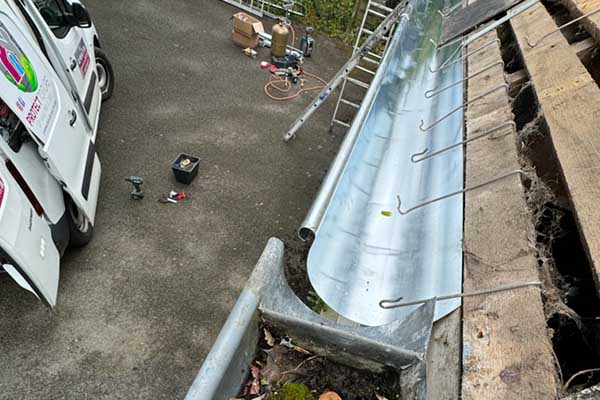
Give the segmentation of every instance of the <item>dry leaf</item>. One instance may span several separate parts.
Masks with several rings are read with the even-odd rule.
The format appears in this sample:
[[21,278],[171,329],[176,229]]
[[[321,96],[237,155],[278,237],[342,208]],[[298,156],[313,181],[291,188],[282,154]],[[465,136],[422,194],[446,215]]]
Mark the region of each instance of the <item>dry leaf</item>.
[[375,394],[375,395],[377,399],[378,400],[389,400],[384,396],[380,395],[376,393]]
[[295,345],[293,345],[292,349],[297,352],[307,355],[311,355],[312,353],[309,351],[299,346]]
[[267,380],[268,384],[273,384],[277,382],[281,378],[280,374],[283,369],[287,368],[286,360],[289,350],[281,346],[274,346],[267,354],[266,364],[262,370],[261,373],[262,378]]
[[275,343],[275,341],[271,333],[265,328],[264,329],[264,336],[267,343],[270,347],[273,347]]
[[259,368],[255,366],[251,366],[251,368],[252,382],[250,386],[249,393],[251,395],[256,395],[260,394],[260,390],[261,386],[260,381],[260,370]]
[[332,391],[330,391],[323,393],[319,398],[319,400],[342,400],[342,399],[337,393]]

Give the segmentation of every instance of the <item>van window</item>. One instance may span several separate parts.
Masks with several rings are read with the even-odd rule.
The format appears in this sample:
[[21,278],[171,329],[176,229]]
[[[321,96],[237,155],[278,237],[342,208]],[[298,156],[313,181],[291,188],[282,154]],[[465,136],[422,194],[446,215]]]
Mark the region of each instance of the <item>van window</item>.
[[33,0],[42,17],[56,36],[59,38],[65,37],[70,28],[66,18],[64,9],[57,0]]

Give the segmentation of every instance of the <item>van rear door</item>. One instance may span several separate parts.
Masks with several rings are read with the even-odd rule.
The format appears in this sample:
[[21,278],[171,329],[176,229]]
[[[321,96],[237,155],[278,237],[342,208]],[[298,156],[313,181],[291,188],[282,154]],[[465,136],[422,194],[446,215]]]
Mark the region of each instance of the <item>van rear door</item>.
[[59,278],[59,267],[60,257],[59,252],[53,242],[50,227],[43,215],[38,214],[8,170],[4,160],[0,155],[0,265],[20,286],[30,291],[53,307],[56,303]]
[[[95,128],[99,111],[101,99],[96,66],[94,43],[88,40],[84,31],[92,27],[82,28],[74,25],[69,19],[73,19],[70,3],[60,0],[31,0],[37,9],[28,10],[30,14],[38,12],[41,18],[31,15],[35,21],[39,21],[37,28],[42,31],[45,43],[52,41],[58,51],[54,56],[61,58],[62,63],[52,59],[49,53],[50,60],[56,66],[63,65],[68,69],[67,74],[69,74],[89,117],[91,126]],[[55,47],[49,45],[48,49]],[[43,22],[44,26],[38,26]]]
[[87,128],[74,102],[32,37],[21,28],[8,9],[0,7],[0,73],[0,95],[4,101],[20,119],[40,146],[40,153],[50,171],[63,187],[90,222],[94,223],[101,172],[101,168],[92,139],[92,131]]

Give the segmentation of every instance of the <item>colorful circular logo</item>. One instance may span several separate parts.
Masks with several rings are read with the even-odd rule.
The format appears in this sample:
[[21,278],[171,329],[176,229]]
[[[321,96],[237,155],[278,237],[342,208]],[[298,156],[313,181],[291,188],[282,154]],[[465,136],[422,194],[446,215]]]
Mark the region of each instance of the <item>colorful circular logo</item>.
[[0,70],[8,80],[23,92],[33,92],[37,90],[38,86],[37,76],[29,60],[20,50],[16,45],[11,45],[9,41],[3,40],[0,44]]

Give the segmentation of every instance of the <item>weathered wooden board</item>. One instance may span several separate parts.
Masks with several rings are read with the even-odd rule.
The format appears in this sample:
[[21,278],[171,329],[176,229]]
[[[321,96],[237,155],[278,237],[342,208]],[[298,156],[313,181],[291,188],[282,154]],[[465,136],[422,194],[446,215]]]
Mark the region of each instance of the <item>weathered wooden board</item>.
[[427,396],[428,400],[460,400],[461,360],[461,310],[460,308],[434,323],[429,346],[427,353]]
[[[594,11],[600,7],[600,2],[597,0],[561,0],[561,2],[570,12],[574,18],[584,15],[590,12]],[[586,29],[595,40],[600,44],[600,13],[585,18],[582,22]]]
[[[577,55],[582,61],[589,57],[593,55],[598,46],[597,42],[592,38],[587,38],[587,39],[571,44],[571,46],[574,50]],[[584,63],[585,65],[585,60]]]
[[[539,288],[529,288],[463,299],[463,357],[462,400],[520,400],[524,399],[545,400],[557,398],[557,381],[552,348],[548,335]],[[515,176],[465,195],[464,262],[464,291],[468,292],[539,279],[535,254],[528,239],[532,232],[531,219],[525,200],[519,177]],[[479,139],[468,144],[466,151],[466,187],[473,186],[519,168],[514,133],[497,140]],[[513,119],[508,97],[499,91],[469,106],[466,112],[467,138],[476,135]],[[470,80],[468,84],[467,98],[471,99],[505,82],[502,67],[498,67]],[[501,60],[499,47],[495,45],[469,57],[468,74]],[[475,48],[496,38],[496,32],[492,32],[471,45]]]
[[598,203],[600,196],[600,89],[562,35],[558,34],[550,36],[535,48],[528,47],[525,37],[534,35],[538,32],[548,32],[557,27],[543,5],[538,5],[510,21],[513,28],[538,99],[548,125],[552,141],[576,217],[579,229],[592,267],[592,271],[598,288],[600,272],[600,210]]
[[443,21],[442,37],[441,44],[448,42],[460,36],[472,31],[481,25],[495,18],[523,0],[479,0],[467,6],[450,13]]

